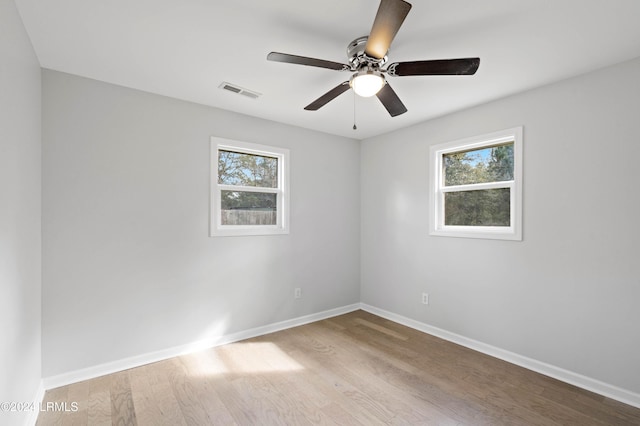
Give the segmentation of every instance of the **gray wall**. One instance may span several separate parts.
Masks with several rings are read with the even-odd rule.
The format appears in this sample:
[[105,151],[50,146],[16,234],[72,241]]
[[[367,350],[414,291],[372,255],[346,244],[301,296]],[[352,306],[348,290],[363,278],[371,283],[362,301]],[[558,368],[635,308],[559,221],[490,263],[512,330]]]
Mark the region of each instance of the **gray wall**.
[[[30,402],[35,399],[41,380],[41,247],[40,226],[41,220],[40,199],[41,195],[40,94],[40,68],[23,25],[12,0],[0,0],[0,293],[0,322],[2,333],[0,340],[0,401]],[[20,424],[29,416],[29,412],[17,413],[0,412],[0,424]]]
[[[640,357],[640,310],[637,305],[640,298],[640,188],[640,135],[637,128],[640,108],[640,59],[363,141],[361,148],[362,216],[361,302],[635,392],[640,392],[638,361]],[[428,236],[428,208],[429,146],[520,125],[524,125],[524,241],[517,242],[438,237]],[[419,298],[424,290],[430,294],[430,305],[422,305]]]
[[[52,71],[43,70],[43,375],[47,377],[188,343],[219,334],[227,334],[359,302],[359,175],[359,142],[245,116]],[[291,156],[291,231],[288,236],[208,237],[210,135],[288,148]],[[294,287],[302,287],[303,299],[293,300]]]

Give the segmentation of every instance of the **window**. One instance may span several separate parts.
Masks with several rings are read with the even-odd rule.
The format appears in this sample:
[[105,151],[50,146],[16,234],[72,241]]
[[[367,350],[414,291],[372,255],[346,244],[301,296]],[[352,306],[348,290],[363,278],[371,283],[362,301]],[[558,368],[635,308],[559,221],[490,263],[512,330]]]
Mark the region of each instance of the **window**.
[[288,196],[289,150],[212,137],[211,142],[211,167],[212,183],[210,223],[211,236],[256,235],[285,234],[289,232],[288,220],[289,202]]
[[440,236],[518,240],[522,240],[522,126],[494,133],[434,146],[430,149],[430,163],[433,169],[430,187],[430,196],[432,217],[430,221],[430,234]]

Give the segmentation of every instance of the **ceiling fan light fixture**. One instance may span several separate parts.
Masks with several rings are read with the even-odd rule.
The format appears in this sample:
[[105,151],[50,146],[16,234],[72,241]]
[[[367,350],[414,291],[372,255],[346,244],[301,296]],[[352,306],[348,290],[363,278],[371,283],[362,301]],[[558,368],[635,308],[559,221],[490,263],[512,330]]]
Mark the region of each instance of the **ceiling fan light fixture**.
[[370,97],[376,95],[381,90],[385,83],[385,79],[380,72],[371,70],[361,71],[354,74],[350,81],[350,85],[356,94],[362,97]]

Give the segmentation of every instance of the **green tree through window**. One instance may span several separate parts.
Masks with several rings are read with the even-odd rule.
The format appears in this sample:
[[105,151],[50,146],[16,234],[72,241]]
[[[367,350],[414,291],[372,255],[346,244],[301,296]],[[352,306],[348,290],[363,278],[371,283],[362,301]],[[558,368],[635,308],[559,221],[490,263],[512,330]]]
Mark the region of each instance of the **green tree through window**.
[[[444,184],[447,187],[495,182],[513,181],[513,143],[477,149],[443,154]],[[510,192],[509,188],[489,189],[478,189],[468,188],[464,190],[444,193],[444,225],[455,226],[510,226]]]
[[[218,184],[247,187],[276,188],[278,184],[278,158],[230,151],[220,150],[218,157]],[[276,225],[277,194],[269,193],[242,191],[233,191],[223,190],[221,194],[221,208],[223,212],[223,224],[231,225],[236,224],[267,225]]]
[[451,153],[443,155],[444,163],[444,182],[445,186],[472,184],[513,180],[513,143],[485,148]]
[[218,181],[220,184],[275,188],[277,187],[278,171],[278,163],[277,158],[250,154],[230,151],[220,150],[218,157]]

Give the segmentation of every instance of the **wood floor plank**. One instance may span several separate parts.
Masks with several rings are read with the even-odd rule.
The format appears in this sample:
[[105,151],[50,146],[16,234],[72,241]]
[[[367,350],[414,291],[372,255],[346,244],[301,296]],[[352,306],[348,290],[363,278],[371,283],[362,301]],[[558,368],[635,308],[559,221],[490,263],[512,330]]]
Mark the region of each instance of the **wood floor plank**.
[[252,356],[253,351],[260,351],[262,362],[262,372],[256,372],[250,374],[260,374],[279,392],[282,400],[286,402],[288,411],[292,413],[290,420],[295,424],[345,424],[333,421],[335,414],[342,419],[350,416],[342,416],[339,410],[322,410],[331,402],[324,393],[315,391],[315,386],[317,382],[317,376],[306,369],[282,350],[268,338],[264,340],[258,338],[251,341],[260,346],[248,347],[249,355]]
[[308,326],[306,334],[297,337],[306,337],[298,342],[299,346],[304,346],[311,342],[318,351],[309,354],[315,363],[311,368],[320,369],[324,365],[331,367],[323,372],[323,376],[332,377],[334,383],[339,384],[343,393],[352,402],[351,406],[358,407],[362,412],[371,413],[379,420],[389,422],[396,418],[399,413],[408,421],[414,423],[422,422],[426,420],[444,422],[445,416],[439,416],[437,408],[414,400],[414,394],[410,393],[403,394],[391,388],[390,384],[379,377],[375,370],[370,370],[365,367],[377,361],[368,359],[362,351],[350,352],[349,345],[342,341],[336,336],[323,342],[324,333]]
[[[500,379],[496,380],[495,375],[487,376],[480,374],[485,369],[483,363],[488,360],[506,364],[502,361],[491,358],[481,354],[476,354],[472,368],[468,368],[463,357],[457,358],[452,350],[453,360],[438,361],[437,358],[425,364],[424,359],[415,358],[414,362],[421,370],[423,375],[431,373],[428,377],[422,377],[427,383],[438,384],[438,390],[448,395],[447,400],[451,403],[461,396],[461,407],[450,407],[457,411],[474,408],[479,409],[481,413],[489,413],[490,417],[483,419],[490,423],[500,412],[517,422],[529,424],[599,424],[598,419],[587,418],[580,412],[567,413],[567,408],[542,398],[533,393],[527,393],[522,402],[517,399],[522,394],[521,390]],[[364,346],[375,346],[376,337],[367,332],[367,336],[363,338]],[[465,395],[455,395],[456,389],[465,389]],[[482,421],[483,416],[473,415],[474,421]],[[388,380],[393,380],[402,374],[393,373]],[[351,328],[352,337],[358,331]],[[399,354],[388,359],[402,358]],[[421,374],[413,372],[417,377]],[[505,423],[504,417],[501,421]]]
[[[359,396],[359,390],[355,387],[345,378],[336,373],[332,363],[326,363],[324,358],[318,357],[318,353],[330,353],[331,349],[325,347],[317,342],[313,342],[316,352],[307,350],[304,345],[308,342],[297,343],[297,338],[292,335],[291,338],[281,342],[281,346],[288,349],[288,353],[303,365],[307,369],[311,371],[316,375],[317,379],[314,383],[317,392],[320,392],[342,409],[350,414],[358,421],[364,424],[379,424],[382,420],[375,415],[368,407],[358,404],[353,403],[354,396]],[[295,334],[299,333],[298,329]]]
[[64,386],[47,391],[44,396],[36,424],[39,425],[62,425],[66,414],[59,410],[53,410],[48,408],[50,403],[56,403],[68,401],[68,392],[69,388],[68,386]]
[[115,426],[136,426],[137,424],[130,383],[128,371],[124,371],[110,375],[111,414],[112,424]]
[[212,397],[213,403],[217,398],[226,409],[226,413],[232,418],[234,423],[244,425],[256,424],[258,419],[251,405],[251,400],[247,400],[244,396],[244,392],[237,392],[235,387],[232,384],[236,374],[225,364],[219,347],[208,351],[200,352],[187,356],[183,357],[183,364],[188,359],[187,368],[191,375],[197,377],[205,376],[208,389],[212,389],[215,393]]
[[[502,424],[507,424],[509,419],[517,424],[545,425],[552,424],[598,424],[598,422],[587,418],[580,413],[566,413],[566,407],[560,407],[533,394],[528,394],[523,402],[518,401],[519,390],[500,380],[490,379],[481,374],[477,376],[473,374],[483,370],[481,363],[476,363],[473,369],[461,368],[461,364],[454,354],[454,359],[443,362],[434,359],[425,364],[424,359],[416,358],[413,362],[419,369],[411,373],[407,380],[414,379],[436,385],[438,392],[434,395],[423,395],[430,400],[434,398],[458,414],[475,409],[476,414],[468,413],[473,421],[491,424],[497,420]],[[374,347],[376,338],[368,331],[362,347]],[[394,381],[403,376],[402,371],[391,374],[388,378],[389,381]],[[388,359],[402,359],[397,354]],[[351,328],[352,336],[358,331]],[[478,361],[483,362],[483,357],[478,357]],[[465,390],[461,395],[458,390]],[[443,400],[442,395],[448,396]]]
[[372,322],[364,319],[359,318],[354,321],[358,324],[370,328],[374,330],[388,335],[396,339],[403,340],[407,340],[408,337],[384,326]]
[[[359,371],[371,371],[381,382],[386,384],[391,394],[405,394],[404,399],[410,401],[417,407],[428,407],[428,411],[432,414],[436,413],[459,422],[468,422],[472,420],[476,423],[482,421],[483,415],[482,410],[474,409],[468,398],[458,395],[454,392],[456,388],[447,380],[439,380],[434,376],[429,376],[431,382],[425,382],[422,378],[426,372],[394,357],[389,358],[386,352],[376,350],[372,347],[367,345],[358,345],[357,347],[360,353],[352,353],[353,358],[359,361],[355,368]],[[333,336],[334,340],[345,347],[353,338],[352,334],[342,337]],[[369,328],[362,330],[370,339],[378,331],[374,329]],[[431,419],[432,422],[443,422],[443,419]],[[425,383],[429,383],[429,386],[419,386]]]
[[473,425],[540,425],[621,426],[640,425],[640,409],[604,397],[362,311],[357,311],[326,320],[167,360],[79,383],[47,391],[43,401],[77,403],[78,410],[41,412],[36,425],[272,425],[374,425],[378,424]]
[[173,394],[170,382],[161,364],[152,364],[129,370],[130,381],[133,401],[136,413],[137,422],[141,425],[165,425],[186,426],[186,422],[179,405]]
[[104,426],[111,425],[111,407],[110,384],[110,376],[104,376],[86,381],[89,389],[87,404],[87,412],[88,424],[93,425]]
[[[209,419],[210,424],[219,425],[235,425],[237,423],[231,415],[215,390],[216,381],[223,379],[220,373],[212,372],[203,372],[198,367],[199,363],[195,362],[195,356],[185,356],[179,358],[191,383],[193,384],[195,397],[198,400]],[[208,351],[201,356],[211,357],[212,351]]]
[[196,381],[191,379],[185,366],[178,358],[170,359],[166,364],[173,393],[183,415],[187,425],[199,425],[212,424],[212,420],[205,409],[199,397]]

